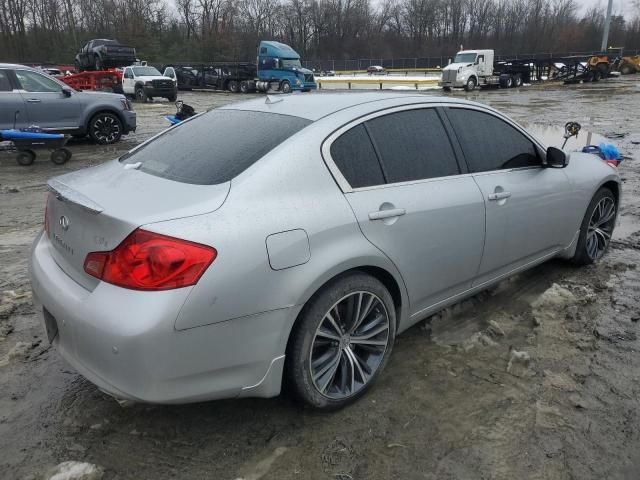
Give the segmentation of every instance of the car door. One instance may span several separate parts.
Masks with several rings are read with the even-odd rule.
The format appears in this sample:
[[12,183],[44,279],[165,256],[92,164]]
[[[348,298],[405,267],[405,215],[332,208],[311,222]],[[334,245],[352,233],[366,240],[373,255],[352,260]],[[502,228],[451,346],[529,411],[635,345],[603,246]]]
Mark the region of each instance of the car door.
[[339,130],[325,152],[343,177],[345,196],[353,210],[363,233],[367,239],[391,259],[401,273],[406,285],[413,315],[417,315],[440,302],[469,288],[479,266],[484,238],[484,202],[481,194],[471,175],[462,175],[450,140],[435,108],[418,108],[414,106],[380,113]]
[[27,119],[26,108],[22,97],[18,90],[14,89],[11,69],[0,69],[0,130],[4,129],[21,128],[27,126]]
[[556,252],[571,243],[575,233],[574,224],[575,213],[568,202],[571,187],[563,169],[545,168],[543,164],[544,149],[520,128],[505,118],[494,113],[469,107],[452,107],[444,109],[459,141],[469,169],[482,192],[486,206],[486,240],[478,278],[473,285],[477,285]]
[[123,89],[124,93],[129,95],[134,94],[135,90],[135,80],[132,68],[127,67],[124,71],[123,76]]
[[50,77],[30,70],[15,69],[15,74],[19,89],[25,104],[29,123],[50,130],[72,130],[77,129],[81,126],[80,113],[80,106],[74,94],[69,90],[65,92],[62,85]]

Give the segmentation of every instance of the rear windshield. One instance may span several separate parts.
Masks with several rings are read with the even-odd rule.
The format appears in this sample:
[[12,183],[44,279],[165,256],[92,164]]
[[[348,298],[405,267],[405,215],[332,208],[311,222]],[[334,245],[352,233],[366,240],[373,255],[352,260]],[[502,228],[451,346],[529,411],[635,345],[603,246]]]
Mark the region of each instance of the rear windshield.
[[129,164],[141,162],[140,170],[164,178],[190,184],[211,185],[229,181],[249,167],[278,145],[309,124],[309,120],[297,117],[263,112],[214,109],[167,132],[135,151],[121,157],[120,161]]

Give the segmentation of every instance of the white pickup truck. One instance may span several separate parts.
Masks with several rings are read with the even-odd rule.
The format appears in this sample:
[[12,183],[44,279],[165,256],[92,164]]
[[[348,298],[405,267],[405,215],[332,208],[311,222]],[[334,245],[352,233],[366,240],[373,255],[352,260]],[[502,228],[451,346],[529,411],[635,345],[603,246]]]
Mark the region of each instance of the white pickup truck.
[[169,77],[163,76],[156,68],[149,66],[130,66],[124,68],[122,83],[124,95],[133,96],[137,101],[144,102],[151,100],[155,97],[162,97],[167,99],[172,102],[175,102],[177,98],[177,86],[175,80]]

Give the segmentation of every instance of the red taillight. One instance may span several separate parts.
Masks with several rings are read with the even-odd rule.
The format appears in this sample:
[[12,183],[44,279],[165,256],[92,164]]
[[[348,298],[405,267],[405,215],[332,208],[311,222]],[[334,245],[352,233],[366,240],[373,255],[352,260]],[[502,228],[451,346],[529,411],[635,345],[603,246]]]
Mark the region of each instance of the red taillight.
[[106,282],[126,288],[138,290],[166,290],[194,285],[217,256],[217,251],[211,247],[143,230],[137,229],[111,252],[93,252],[88,254],[84,263],[84,269],[88,274]]

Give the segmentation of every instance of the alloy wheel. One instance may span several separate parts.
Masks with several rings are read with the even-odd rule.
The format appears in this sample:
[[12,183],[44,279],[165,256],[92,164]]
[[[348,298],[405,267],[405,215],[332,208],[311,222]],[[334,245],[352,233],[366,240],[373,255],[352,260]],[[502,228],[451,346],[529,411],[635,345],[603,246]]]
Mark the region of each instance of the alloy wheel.
[[344,399],[352,396],[365,387],[380,366],[391,339],[389,317],[386,307],[379,297],[367,291],[356,291],[348,294],[334,304],[324,316],[317,328],[311,344],[309,366],[313,385],[321,394],[332,399]]
[[608,196],[601,199],[596,205],[592,213],[588,228],[586,239],[586,248],[587,254],[591,260],[599,260],[604,254],[610,241],[615,224],[616,210],[615,200]]
[[96,118],[92,126],[93,132],[93,137],[101,143],[107,144],[115,142],[120,137],[121,131],[120,123],[111,115],[105,115]]

